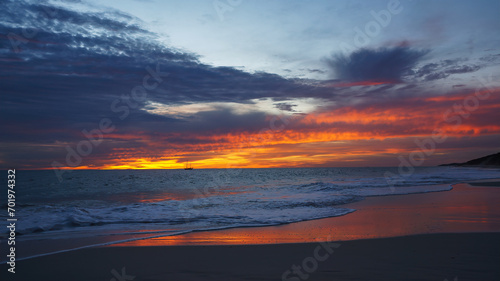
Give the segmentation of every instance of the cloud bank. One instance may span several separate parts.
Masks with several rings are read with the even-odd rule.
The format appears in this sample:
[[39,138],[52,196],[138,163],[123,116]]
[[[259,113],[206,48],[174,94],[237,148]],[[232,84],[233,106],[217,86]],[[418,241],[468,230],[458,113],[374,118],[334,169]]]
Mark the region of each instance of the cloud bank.
[[[64,163],[68,148],[85,138],[81,131],[95,129],[103,118],[110,118],[116,127],[82,164],[91,167],[115,167],[121,163],[130,163],[129,167],[150,161],[166,159],[173,164],[189,156],[193,160],[224,161],[225,157],[250,162],[248,157],[261,158],[261,164],[270,163],[267,155],[290,157],[300,155],[313,155],[320,147],[325,158],[331,157],[325,151],[340,151],[334,142],[340,141],[364,143],[424,134],[433,128],[432,122],[457,100],[466,97],[468,86],[460,87],[455,100],[443,100],[430,106],[421,99],[427,98],[425,88],[420,84],[386,84],[404,81],[406,75],[428,80],[443,76],[474,71],[478,67],[460,62],[429,63],[417,68],[427,52],[406,46],[378,49],[362,49],[348,56],[334,56],[326,61],[341,79],[326,81],[317,81],[302,79],[287,79],[278,75],[263,72],[249,73],[230,67],[216,67],[201,63],[197,55],[165,44],[157,35],[147,30],[138,19],[114,10],[99,11],[71,9],[67,6],[35,1],[1,1],[0,8],[5,11],[0,22],[0,115],[3,134],[0,149],[0,165],[27,168],[47,168],[54,160]],[[132,89],[139,85],[151,71],[165,73],[160,84],[147,92],[147,98],[134,102],[127,117],[122,120],[111,107],[117,99],[120,106],[126,105]],[[456,135],[499,133],[498,127],[492,123],[491,113],[496,107],[479,109],[469,120],[473,125]],[[271,124],[286,128],[269,138],[263,138],[261,132]],[[271,123],[277,115],[290,116],[290,121]],[[259,151],[259,156],[249,151],[235,152],[242,146]],[[287,157],[275,163],[291,163]],[[411,111],[420,119],[407,118]]]

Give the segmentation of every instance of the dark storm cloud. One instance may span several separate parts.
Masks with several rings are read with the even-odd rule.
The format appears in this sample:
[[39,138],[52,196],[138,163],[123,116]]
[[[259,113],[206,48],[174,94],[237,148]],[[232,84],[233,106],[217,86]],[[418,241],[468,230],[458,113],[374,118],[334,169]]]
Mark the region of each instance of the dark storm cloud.
[[416,50],[406,46],[396,46],[398,47],[375,49],[361,49],[352,53],[348,56],[342,55],[336,55],[326,60],[327,63],[340,79],[352,81],[392,81],[396,82],[401,81],[403,76],[407,74],[428,51],[422,50]]

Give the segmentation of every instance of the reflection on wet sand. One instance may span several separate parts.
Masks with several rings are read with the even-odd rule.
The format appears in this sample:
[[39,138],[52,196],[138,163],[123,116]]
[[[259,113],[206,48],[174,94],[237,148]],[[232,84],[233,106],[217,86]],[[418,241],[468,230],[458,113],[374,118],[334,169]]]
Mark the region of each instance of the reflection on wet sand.
[[110,246],[154,246],[177,245],[222,245],[314,242],[320,240],[350,240],[402,236],[416,234],[462,232],[500,232],[500,205],[496,204],[500,201],[500,188],[458,184],[450,191],[419,194],[371,197],[359,202],[343,205],[347,208],[357,209],[356,212],[343,216],[269,227],[238,228],[215,231],[196,232],[183,235],[169,236],[140,240],[117,244]]

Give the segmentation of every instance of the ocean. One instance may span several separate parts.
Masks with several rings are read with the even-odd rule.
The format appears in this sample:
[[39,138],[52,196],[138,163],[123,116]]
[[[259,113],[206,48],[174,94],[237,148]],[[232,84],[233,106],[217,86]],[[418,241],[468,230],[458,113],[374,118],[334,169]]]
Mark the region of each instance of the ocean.
[[[78,170],[66,172],[61,183],[52,170],[36,171],[16,171],[16,244],[37,245],[36,250],[21,250],[18,259],[96,245],[102,245],[145,238],[181,234],[196,231],[208,231],[228,228],[277,225],[329,217],[346,215],[357,210],[345,208],[344,204],[363,200],[367,197],[443,191],[450,190],[452,184],[481,179],[500,178],[500,171],[496,169],[453,167],[417,167],[415,171],[394,186],[390,186],[384,176],[386,172],[398,174],[398,168],[299,168],[243,169],[157,170]],[[6,192],[1,192],[1,201],[5,211],[0,213],[0,219],[5,222],[7,218]],[[0,234],[2,241],[8,237],[8,229],[4,228]]]

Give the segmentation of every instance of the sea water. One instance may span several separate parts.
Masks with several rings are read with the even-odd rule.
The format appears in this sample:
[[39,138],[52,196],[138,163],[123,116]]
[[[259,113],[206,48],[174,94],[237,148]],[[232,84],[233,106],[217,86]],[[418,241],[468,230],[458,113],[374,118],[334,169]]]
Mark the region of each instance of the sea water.
[[[398,168],[300,168],[244,169],[154,170],[78,170],[65,172],[61,182],[52,170],[38,171],[16,171],[16,237],[18,245],[28,241],[38,241],[48,246],[36,253],[42,254],[105,243],[111,243],[198,231],[240,227],[277,225],[329,217],[346,215],[356,210],[344,207],[344,204],[362,200],[367,197],[442,191],[451,190],[451,184],[479,179],[500,178],[500,171],[496,169],[453,167],[417,167],[411,175],[406,175],[394,185],[386,180],[387,173],[398,174]],[[6,194],[1,193],[4,212],[0,212],[0,219],[5,222],[7,218]],[[8,236],[8,230],[4,228],[0,234],[2,241]],[[79,243],[57,243],[68,238]],[[27,250],[25,257],[31,256]]]

